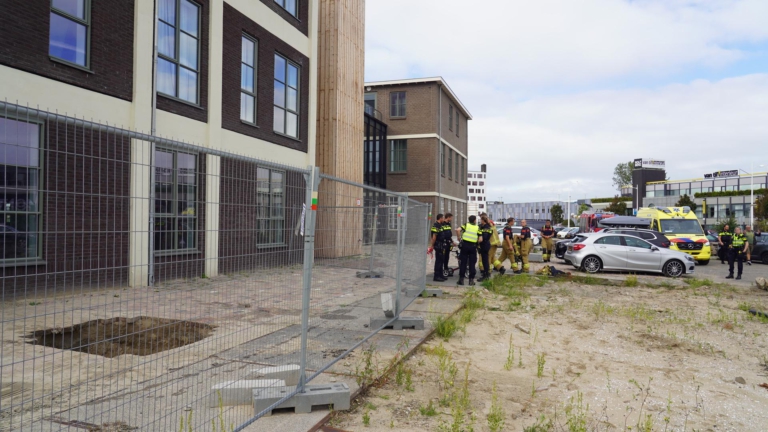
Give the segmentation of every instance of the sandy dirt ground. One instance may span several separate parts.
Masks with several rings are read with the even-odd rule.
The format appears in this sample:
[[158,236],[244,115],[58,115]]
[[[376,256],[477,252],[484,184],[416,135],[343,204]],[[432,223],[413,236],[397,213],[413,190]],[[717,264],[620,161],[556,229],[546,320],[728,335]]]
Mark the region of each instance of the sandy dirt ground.
[[755,288],[727,286],[707,280],[688,278],[650,287],[629,277],[623,286],[603,286],[598,279],[559,281],[504,277],[483,288],[467,304],[478,306],[471,321],[447,340],[437,335],[420,348],[397,370],[355,402],[353,411],[336,415],[329,424],[342,430],[473,431],[622,430],[768,431],[768,321],[749,314],[748,309],[768,310],[768,293]]

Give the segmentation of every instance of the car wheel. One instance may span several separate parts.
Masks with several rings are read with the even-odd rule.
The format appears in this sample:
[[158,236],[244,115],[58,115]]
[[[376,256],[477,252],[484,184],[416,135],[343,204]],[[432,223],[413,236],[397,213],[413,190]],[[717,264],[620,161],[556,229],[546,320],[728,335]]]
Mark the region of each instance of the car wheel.
[[587,272],[592,274],[597,273],[602,269],[602,263],[600,259],[596,256],[587,256],[582,262],[582,269]]
[[764,252],[761,256],[761,260],[764,264],[768,264],[768,252]]
[[683,263],[677,260],[671,260],[664,265],[663,270],[664,275],[674,278],[682,276],[684,272],[684,268]]
[[708,260],[704,261],[698,261],[697,264],[700,265],[704,266],[709,264],[710,261]]

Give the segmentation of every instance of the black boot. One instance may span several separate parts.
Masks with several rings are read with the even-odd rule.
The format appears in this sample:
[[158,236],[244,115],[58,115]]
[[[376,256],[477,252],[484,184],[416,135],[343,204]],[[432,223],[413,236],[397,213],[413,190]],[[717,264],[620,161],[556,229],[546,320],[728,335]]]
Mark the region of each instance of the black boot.
[[741,280],[742,279],[742,275],[740,274],[738,274],[735,279],[737,280]]
[[733,279],[734,277],[733,273],[731,273],[725,278],[728,279]]
[[462,286],[464,285],[464,278],[462,277],[460,277],[457,283],[457,285]]
[[504,275],[506,271],[505,266],[504,268],[503,266],[499,268],[498,271],[501,275]]
[[475,286],[475,280],[472,278],[470,278],[469,281],[469,286]]
[[[481,273],[480,271],[480,276],[477,280],[477,282],[481,282],[485,280],[487,278],[486,276],[486,272],[482,271]],[[471,283],[470,284],[471,286]]]

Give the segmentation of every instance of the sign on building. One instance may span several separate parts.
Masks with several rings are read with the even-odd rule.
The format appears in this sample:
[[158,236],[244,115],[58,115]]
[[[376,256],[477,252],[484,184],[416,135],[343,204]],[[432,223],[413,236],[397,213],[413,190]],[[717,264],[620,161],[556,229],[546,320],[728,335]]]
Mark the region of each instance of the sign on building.
[[709,174],[705,174],[704,177],[705,178],[709,179],[714,178],[718,178],[735,177],[739,176],[739,170],[728,170],[724,171],[719,171]]
[[646,168],[661,169],[665,169],[665,161],[653,159],[645,159],[639,158],[634,160],[634,168],[637,169]]

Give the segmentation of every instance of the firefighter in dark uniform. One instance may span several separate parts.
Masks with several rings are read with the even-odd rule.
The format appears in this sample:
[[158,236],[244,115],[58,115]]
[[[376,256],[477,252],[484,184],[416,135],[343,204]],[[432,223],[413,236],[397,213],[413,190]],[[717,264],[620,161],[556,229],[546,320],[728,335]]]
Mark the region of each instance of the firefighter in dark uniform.
[[514,218],[509,218],[503,229],[502,252],[499,261],[501,265],[508,258],[510,262],[510,267],[514,273],[519,273],[520,271],[517,264],[516,257],[516,248],[513,229],[514,223]]
[[489,260],[490,244],[493,231],[495,229],[486,216],[481,216],[481,222],[479,228],[479,232],[482,238],[482,243],[478,247],[478,251],[481,258],[481,275],[478,279],[478,283],[490,278],[490,265]]
[[452,213],[446,213],[444,219],[442,230],[443,249],[444,255],[443,263],[444,267],[444,275],[446,274],[450,275],[449,271],[449,266],[451,246],[453,246],[453,239],[452,220],[453,216]]
[[443,230],[444,218],[443,214],[437,214],[436,221],[431,227],[430,246],[427,253],[434,253],[435,259],[433,281],[440,282],[447,280],[443,275],[444,265],[443,261],[445,257],[443,250],[443,237],[444,239]]
[[543,262],[551,262],[551,256],[554,252],[554,242],[553,238],[555,234],[554,228],[551,225],[551,221],[546,219],[545,226],[541,229],[542,239],[542,246],[543,250],[542,254]]
[[456,229],[457,237],[461,239],[459,278],[457,285],[464,285],[464,277],[468,271],[469,283],[472,287],[475,283],[474,279],[476,274],[475,266],[477,259],[477,247],[483,240],[479,232],[479,228],[476,224],[476,216],[472,215],[468,219],[469,222]]
[[523,263],[522,271],[525,273],[529,273],[530,271],[529,255],[531,251],[533,246],[532,241],[531,231],[527,224],[526,220],[521,220],[521,233],[519,234],[520,242],[520,252]]
[[734,263],[738,262],[738,273],[735,279],[740,280],[742,277],[744,259],[748,251],[749,243],[746,236],[741,233],[741,229],[737,227],[734,232],[731,243],[728,249],[729,274],[726,279],[734,279]]
[[729,225],[726,224],[721,232],[719,233],[718,238],[719,245],[718,256],[721,260],[721,264],[725,264],[725,261],[729,259],[728,251],[730,247],[732,239],[732,235],[730,231]]

